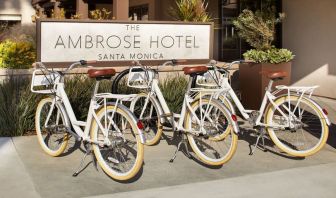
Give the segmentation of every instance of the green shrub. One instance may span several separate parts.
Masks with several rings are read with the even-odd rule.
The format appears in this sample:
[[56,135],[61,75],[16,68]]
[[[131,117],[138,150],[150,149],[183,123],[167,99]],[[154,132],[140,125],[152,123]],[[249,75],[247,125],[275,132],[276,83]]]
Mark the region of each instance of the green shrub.
[[243,55],[245,59],[253,61],[259,63],[268,63],[277,64],[283,62],[287,62],[291,61],[295,57],[290,50],[284,49],[278,49],[272,46],[275,36],[275,30],[276,24],[280,23],[284,17],[283,13],[276,14],[274,6],[264,11],[257,10],[255,13],[250,10],[246,9],[242,11],[242,12],[238,17],[233,23],[235,27],[238,31],[238,35],[243,39],[251,46],[255,48],[244,53]]
[[184,94],[185,94],[188,82],[184,76],[174,76],[176,77],[167,78],[159,84],[161,90],[171,112],[178,113],[181,111],[182,106],[184,98]]
[[32,43],[25,41],[17,41],[17,42],[9,40],[5,40],[4,42],[0,43],[0,68],[21,69],[25,69],[30,67],[32,63],[36,60],[36,55],[35,50]]
[[266,50],[271,48],[275,35],[275,25],[281,22],[282,17],[276,18],[275,13],[273,14],[264,15],[262,11],[252,12],[251,10],[245,9],[238,17],[233,23],[235,27],[238,31],[238,35],[246,41],[250,45],[255,48],[259,50]]
[[251,60],[257,63],[269,63],[276,64],[284,62],[287,62],[291,61],[294,57],[294,56],[291,51],[290,51],[286,49],[281,49],[274,48],[264,51],[260,50],[252,49],[248,51],[243,54],[244,58],[248,60]]
[[211,21],[211,18],[207,12],[206,12],[208,4],[203,0],[176,0],[176,7],[174,8],[170,8],[170,14],[175,20],[184,21],[193,21],[206,22]]
[[107,20],[111,19],[111,11],[108,10],[108,9],[102,8],[104,9],[96,9],[92,11],[90,11],[89,15],[90,19],[97,20]]
[[0,136],[15,136],[22,135],[27,132],[34,130],[34,119],[37,102],[41,96],[34,94],[30,91],[30,83],[28,79],[22,79],[15,77],[10,77],[9,79],[0,84]]

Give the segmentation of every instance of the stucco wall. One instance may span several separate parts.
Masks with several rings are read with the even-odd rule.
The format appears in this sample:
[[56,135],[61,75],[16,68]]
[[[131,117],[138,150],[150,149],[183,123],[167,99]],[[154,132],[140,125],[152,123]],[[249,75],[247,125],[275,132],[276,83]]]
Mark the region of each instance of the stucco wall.
[[336,6],[336,0],[283,0],[283,10],[286,14],[286,18],[283,24],[283,47],[292,50],[296,56],[293,62],[292,73],[292,82],[296,85],[320,85],[320,89],[317,89],[316,94],[329,97],[336,98],[336,14],[335,10]]
[[32,23],[31,20],[31,16],[36,13],[31,4],[31,0],[0,0],[0,15],[21,15],[21,23],[23,24]]

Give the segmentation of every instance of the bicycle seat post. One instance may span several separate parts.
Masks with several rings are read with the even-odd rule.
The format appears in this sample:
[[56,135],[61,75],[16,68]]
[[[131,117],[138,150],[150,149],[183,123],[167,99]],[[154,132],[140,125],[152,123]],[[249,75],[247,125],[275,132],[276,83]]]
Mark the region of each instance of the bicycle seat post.
[[189,77],[188,80],[187,91],[191,89],[193,86],[194,88],[194,83],[196,82],[196,78],[194,77]]
[[274,81],[271,79],[270,79],[267,87],[266,90],[267,91],[271,92],[273,83]]
[[100,81],[101,80],[96,80],[95,86],[92,96],[93,98],[98,92]]

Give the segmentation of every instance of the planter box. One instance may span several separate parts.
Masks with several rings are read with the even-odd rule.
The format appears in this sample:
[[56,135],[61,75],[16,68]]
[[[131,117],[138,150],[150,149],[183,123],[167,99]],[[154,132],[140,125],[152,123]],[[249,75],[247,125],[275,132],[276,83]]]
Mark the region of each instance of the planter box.
[[266,76],[261,74],[262,72],[269,71],[284,71],[288,73],[288,77],[284,78],[283,80],[279,80],[274,82],[273,87],[277,85],[290,85],[291,69],[291,62],[286,63],[275,64],[265,63],[248,63],[240,64],[239,69],[239,75],[240,85],[241,97],[242,103],[246,109],[259,110],[261,103],[265,93],[265,88],[267,87],[269,80]]

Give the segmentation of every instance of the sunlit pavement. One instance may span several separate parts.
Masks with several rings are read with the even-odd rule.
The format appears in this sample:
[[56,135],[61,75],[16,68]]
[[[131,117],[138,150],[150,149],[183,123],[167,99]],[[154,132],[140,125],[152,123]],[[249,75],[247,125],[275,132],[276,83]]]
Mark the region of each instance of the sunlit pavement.
[[[249,143],[254,143],[256,137],[248,133],[240,137],[237,151],[232,160],[220,168],[212,169],[189,159],[180,151],[174,163],[168,163],[176,148],[176,144],[168,144],[166,139],[161,140],[159,145],[145,148],[145,162],[143,170],[139,177],[130,183],[120,183],[111,179],[100,170],[97,172],[87,157],[88,166],[76,177],[71,177],[77,167],[83,154],[79,148],[72,152],[72,148],[66,156],[54,158],[44,154],[37,142],[36,136],[30,136],[10,138],[0,138],[0,197],[88,197],[92,196],[103,197],[205,197],[335,197],[336,189],[336,164],[335,111],[335,102],[327,100],[324,106],[329,110],[329,117],[333,122],[328,143],[319,153],[306,159],[294,158],[287,156],[274,147],[270,141],[266,141],[268,152],[257,150],[253,156],[249,156]],[[165,133],[168,138],[172,135],[169,131]]]

